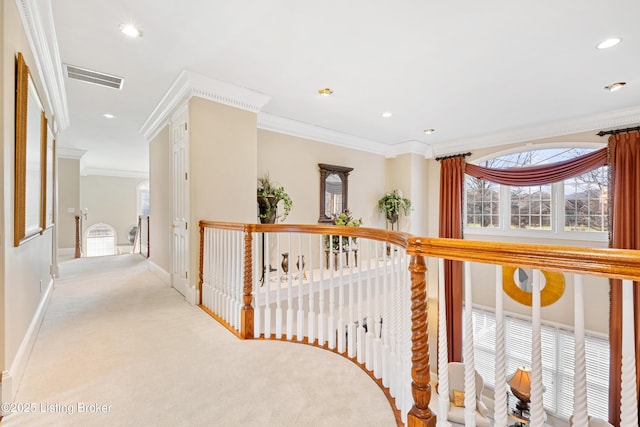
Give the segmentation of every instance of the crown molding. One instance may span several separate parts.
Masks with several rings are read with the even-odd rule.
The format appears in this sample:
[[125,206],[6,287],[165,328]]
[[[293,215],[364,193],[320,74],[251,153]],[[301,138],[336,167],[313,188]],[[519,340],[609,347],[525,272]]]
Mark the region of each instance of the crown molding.
[[101,168],[82,168],[80,175],[83,176],[102,176],[111,177],[130,178],[149,179],[149,173],[144,171],[138,171],[124,170]]
[[346,134],[314,125],[270,114],[266,113],[258,113],[257,128],[317,141],[344,147],[386,156],[389,149],[388,145],[367,139]]
[[631,107],[569,120],[559,121],[539,126],[485,135],[453,141],[446,141],[433,146],[433,157],[474,149],[485,148],[514,143],[524,142],[585,132],[613,129],[640,123],[640,107]]
[[166,93],[148,117],[140,129],[140,133],[148,140],[152,140],[168,121],[172,112],[181,102],[194,96],[248,111],[258,113],[271,98],[265,94],[207,77],[203,75],[185,70],[182,70],[179,74]]
[[45,102],[47,109],[53,116],[56,131],[65,130],[69,125],[69,114],[67,101],[56,34],[50,0],[41,1],[33,0],[16,0],[16,3],[28,43],[34,58],[37,74],[42,80]]
[[386,155],[387,158],[394,158],[400,155],[409,154],[418,154],[427,157],[430,147],[426,143],[415,140],[411,140],[390,146]]
[[66,158],[80,160],[87,152],[87,150],[78,149],[69,147],[56,147],[56,156],[59,158]]

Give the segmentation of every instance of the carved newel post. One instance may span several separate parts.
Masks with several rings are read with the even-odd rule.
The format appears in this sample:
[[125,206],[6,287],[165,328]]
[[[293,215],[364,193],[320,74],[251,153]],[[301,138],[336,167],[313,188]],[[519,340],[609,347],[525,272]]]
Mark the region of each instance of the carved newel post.
[[436,417],[430,409],[429,404],[431,397],[428,333],[427,298],[425,275],[426,269],[424,256],[412,255],[409,268],[411,275],[411,303],[412,341],[412,393],[415,403],[408,415],[408,427],[436,427]]
[[245,229],[244,238],[244,265],[243,300],[244,305],[241,310],[241,318],[240,339],[253,339],[254,335],[254,311],[252,305],[252,236],[251,231]]

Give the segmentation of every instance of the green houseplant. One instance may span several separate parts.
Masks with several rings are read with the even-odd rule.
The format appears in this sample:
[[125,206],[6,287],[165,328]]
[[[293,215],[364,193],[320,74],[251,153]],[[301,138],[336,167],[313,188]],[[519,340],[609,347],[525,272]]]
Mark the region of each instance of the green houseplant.
[[[271,181],[268,174],[258,179],[257,196],[257,201],[259,209],[259,218],[261,223],[275,223],[278,219],[284,221],[290,212],[292,207],[292,200],[283,187],[276,183]],[[279,201],[282,201],[283,211],[279,216],[277,212]]]
[[[362,219],[354,219],[350,211],[347,209],[341,213],[337,215],[333,216],[333,221],[334,225],[342,226],[359,227],[362,223]],[[341,250],[340,243],[340,236],[332,236],[332,243],[331,245],[334,251],[338,251]],[[348,250],[349,246],[349,236],[342,236],[342,250]],[[325,236],[325,248],[329,249],[329,242],[328,240],[329,236]],[[350,239],[355,246],[357,238],[353,237]]]
[[380,212],[384,213],[387,221],[392,224],[397,223],[401,210],[406,215],[408,215],[411,209],[411,201],[407,198],[403,197],[402,192],[397,189],[386,193],[378,202],[378,207]]

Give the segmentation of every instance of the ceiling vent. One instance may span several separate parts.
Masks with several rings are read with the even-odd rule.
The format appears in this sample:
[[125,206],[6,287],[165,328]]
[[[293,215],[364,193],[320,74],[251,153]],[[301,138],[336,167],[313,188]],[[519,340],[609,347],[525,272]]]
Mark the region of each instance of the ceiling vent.
[[111,75],[74,66],[66,64],[64,66],[68,79],[74,79],[98,85],[121,90],[123,85],[124,80],[123,78]]

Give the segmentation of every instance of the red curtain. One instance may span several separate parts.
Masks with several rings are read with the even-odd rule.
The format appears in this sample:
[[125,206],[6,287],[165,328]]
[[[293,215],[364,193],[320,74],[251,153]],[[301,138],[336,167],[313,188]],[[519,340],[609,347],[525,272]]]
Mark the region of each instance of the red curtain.
[[473,177],[505,185],[522,186],[526,186],[543,185],[562,181],[582,174],[598,167],[605,166],[608,158],[607,153],[607,148],[604,148],[570,160],[539,166],[498,169],[493,169],[471,164],[466,164],[465,173]]
[[[441,159],[440,186],[440,206],[439,237],[462,239],[462,210],[465,162],[463,156]],[[462,362],[462,303],[463,299],[462,290],[462,262],[445,260],[445,293],[447,321],[448,357],[450,362]]]
[[[610,187],[611,211],[610,246],[619,249],[640,249],[640,132],[613,134],[609,140],[610,173],[611,177]],[[609,399],[609,422],[617,427],[620,421],[622,321],[622,292],[620,280],[610,280],[610,376]],[[634,282],[634,288],[636,365],[637,379],[640,379],[640,341],[637,336],[640,329],[640,299],[639,282]]]

